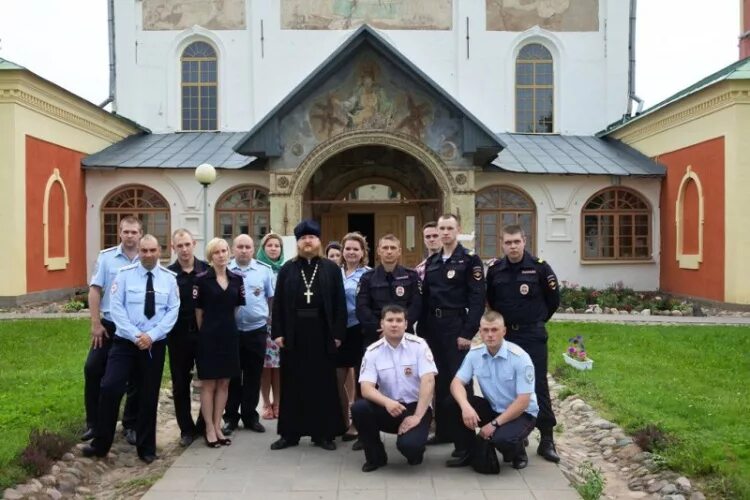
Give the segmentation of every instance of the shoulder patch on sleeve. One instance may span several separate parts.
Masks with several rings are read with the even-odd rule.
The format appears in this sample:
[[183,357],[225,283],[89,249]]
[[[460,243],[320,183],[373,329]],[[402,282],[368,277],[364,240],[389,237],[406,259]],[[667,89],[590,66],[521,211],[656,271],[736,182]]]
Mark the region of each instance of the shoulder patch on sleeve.
[[480,281],[481,281],[484,276],[483,267],[481,266],[474,266],[472,269],[472,275],[475,280]]
[[386,339],[382,338],[380,339],[369,346],[367,347],[366,351],[372,351],[378,348],[384,344],[385,340]]

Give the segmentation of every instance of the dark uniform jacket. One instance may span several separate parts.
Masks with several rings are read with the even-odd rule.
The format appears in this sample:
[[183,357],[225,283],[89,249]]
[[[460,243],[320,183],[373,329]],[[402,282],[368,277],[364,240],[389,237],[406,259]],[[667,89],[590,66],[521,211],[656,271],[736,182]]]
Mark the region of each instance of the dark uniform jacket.
[[[273,319],[272,338],[284,337],[285,348],[291,350],[295,348],[296,333],[295,326],[303,329],[305,325],[297,325],[296,308],[297,298],[304,286],[301,273],[301,265],[297,257],[285,263],[280,270],[277,279],[274,297],[272,315]],[[344,340],[346,333],[347,312],[345,295],[341,268],[331,261],[324,258],[317,258],[319,268],[315,279],[318,280],[322,294],[327,343],[326,349],[329,354],[335,354],[337,350],[334,339]]]
[[504,317],[506,325],[526,325],[549,320],[556,311],[560,303],[558,280],[550,266],[542,259],[537,258],[524,251],[524,256],[518,265],[510,264],[506,257],[496,261],[489,267],[487,274],[487,300],[490,308],[501,313]]
[[416,271],[397,265],[392,272],[392,280],[388,280],[387,273],[381,264],[374,269],[367,272],[360,279],[356,303],[356,315],[362,326],[364,338],[374,340],[378,338],[377,330],[379,329],[381,312],[384,306],[391,304],[397,304],[407,309],[407,332],[414,333],[413,324],[419,320],[422,308],[422,284]]
[[196,276],[208,270],[209,266],[206,262],[194,257],[194,266],[192,272],[185,273],[177,260],[166,268],[175,273],[180,296],[180,307],[177,321],[170,334],[170,338],[174,335],[182,335],[192,332],[197,332],[197,327],[195,315],[195,302],[193,299],[193,287],[196,283]]
[[[480,319],[484,312],[485,302],[485,284],[483,264],[479,256],[470,253],[460,243],[448,260],[443,263],[442,252],[435,253],[427,259],[423,284],[423,308],[422,317],[423,321],[430,317],[438,317],[459,312],[465,319],[459,336],[471,340],[475,335],[479,328]],[[439,331],[427,334],[439,334]]]

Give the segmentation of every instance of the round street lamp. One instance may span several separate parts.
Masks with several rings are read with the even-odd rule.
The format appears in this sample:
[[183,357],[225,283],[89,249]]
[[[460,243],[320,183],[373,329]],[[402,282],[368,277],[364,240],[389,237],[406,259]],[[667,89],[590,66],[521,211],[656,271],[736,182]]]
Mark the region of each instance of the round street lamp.
[[198,166],[195,171],[195,178],[203,187],[203,212],[204,222],[203,226],[204,244],[204,254],[208,238],[208,203],[207,198],[208,186],[216,180],[216,170],[214,166],[207,163],[205,163]]

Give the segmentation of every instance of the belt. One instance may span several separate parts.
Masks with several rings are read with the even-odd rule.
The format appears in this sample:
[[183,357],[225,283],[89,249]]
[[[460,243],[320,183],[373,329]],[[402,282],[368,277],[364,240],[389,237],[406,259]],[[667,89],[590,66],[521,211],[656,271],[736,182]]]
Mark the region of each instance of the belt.
[[507,326],[512,330],[517,331],[523,329],[529,328],[544,327],[546,322],[540,321],[539,322],[525,323],[521,324],[517,323],[512,323]]
[[115,323],[109,320],[102,318],[101,321],[102,325],[106,326],[110,326],[113,328],[115,327]]
[[454,316],[465,316],[466,312],[465,308],[450,309],[448,308],[435,308],[432,312],[436,318],[440,318]]

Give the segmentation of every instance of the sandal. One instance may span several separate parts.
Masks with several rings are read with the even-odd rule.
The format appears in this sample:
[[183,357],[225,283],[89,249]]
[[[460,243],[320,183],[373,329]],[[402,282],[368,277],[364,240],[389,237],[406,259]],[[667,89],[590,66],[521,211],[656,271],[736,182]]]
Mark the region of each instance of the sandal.
[[279,405],[278,403],[274,403],[272,407],[273,413],[273,418],[276,419],[279,417]]
[[274,417],[274,411],[272,405],[264,405],[263,411],[262,414],[262,418],[265,420],[272,420]]

